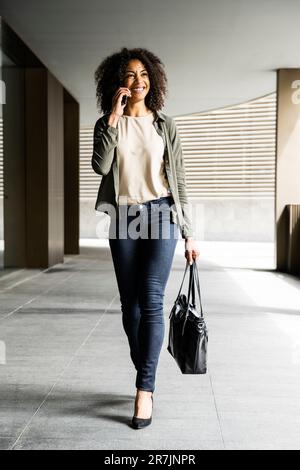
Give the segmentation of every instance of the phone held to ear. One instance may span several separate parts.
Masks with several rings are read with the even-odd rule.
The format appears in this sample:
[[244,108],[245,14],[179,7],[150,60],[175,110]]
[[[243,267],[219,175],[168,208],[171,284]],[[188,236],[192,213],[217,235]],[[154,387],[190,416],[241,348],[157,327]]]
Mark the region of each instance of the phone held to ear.
[[127,104],[127,100],[128,96],[127,95],[123,95],[121,102],[121,105],[126,105]]

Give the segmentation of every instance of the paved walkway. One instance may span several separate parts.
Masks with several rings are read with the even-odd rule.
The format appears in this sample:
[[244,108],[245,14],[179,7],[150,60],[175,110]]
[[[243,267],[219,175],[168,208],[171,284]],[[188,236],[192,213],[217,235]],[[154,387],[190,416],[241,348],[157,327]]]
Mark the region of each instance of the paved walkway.
[[218,262],[216,249],[203,243],[199,268],[203,308],[209,329],[208,373],[204,375],[182,375],[167,350],[168,315],[178,291],[185,264],[179,245],[166,291],[165,302],[166,335],[158,367],[152,425],[142,430],[133,430],[129,425],[133,411],[135,392],[135,371],[130,360],[127,339],[122,328],[118,293],[109,250],[105,247],[82,247],[80,256],[66,257],[64,263],[45,271],[25,270],[2,272],[0,286],[0,448],[29,449],[300,449],[300,279],[270,270],[227,267],[224,257]]

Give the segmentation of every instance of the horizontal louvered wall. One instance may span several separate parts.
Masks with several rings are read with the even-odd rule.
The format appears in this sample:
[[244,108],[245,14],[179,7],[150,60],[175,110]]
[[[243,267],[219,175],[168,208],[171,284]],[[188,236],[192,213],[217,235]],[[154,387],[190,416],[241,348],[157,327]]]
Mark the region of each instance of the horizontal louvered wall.
[[93,128],[89,127],[87,128],[81,128],[80,131],[80,199],[96,198],[98,189],[102,176],[96,174],[93,170],[91,165],[91,161],[93,150]]
[[193,198],[246,198],[250,197],[273,198],[275,189],[276,116],[276,93],[239,105],[225,108],[206,113],[201,113],[175,118],[181,139],[186,169],[186,182],[189,195]]
[[[276,92],[264,97],[242,104],[205,113],[200,113],[175,118],[181,139],[185,162],[187,190],[189,196],[194,199],[205,198],[245,198],[254,197],[269,199],[274,197],[275,185],[275,155],[276,133]],[[91,161],[93,141],[93,128],[81,128],[80,135],[80,195],[81,199],[96,197],[101,177],[93,172],[91,165]]]

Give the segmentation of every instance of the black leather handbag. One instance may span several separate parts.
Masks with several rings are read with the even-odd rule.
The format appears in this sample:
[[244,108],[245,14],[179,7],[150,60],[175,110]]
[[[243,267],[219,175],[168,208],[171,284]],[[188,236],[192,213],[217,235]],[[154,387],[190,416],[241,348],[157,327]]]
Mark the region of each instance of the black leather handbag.
[[[167,349],[174,358],[183,374],[205,374],[207,370],[207,355],[208,329],[205,322],[201,303],[200,286],[196,260],[194,260],[192,265],[190,265],[190,275],[189,282],[188,297],[181,292],[189,263],[187,262],[181,286],[173,307],[169,316],[170,321],[168,345]],[[200,303],[200,313],[197,309],[195,299],[195,284],[196,282]]]

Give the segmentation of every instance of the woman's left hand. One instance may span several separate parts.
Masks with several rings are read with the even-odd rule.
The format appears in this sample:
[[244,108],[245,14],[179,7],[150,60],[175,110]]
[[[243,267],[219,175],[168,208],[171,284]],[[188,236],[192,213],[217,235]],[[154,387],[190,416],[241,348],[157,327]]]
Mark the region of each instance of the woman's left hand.
[[192,264],[194,259],[196,259],[200,254],[199,248],[197,242],[191,237],[187,237],[185,240],[185,256],[190,265],[191,264]]

